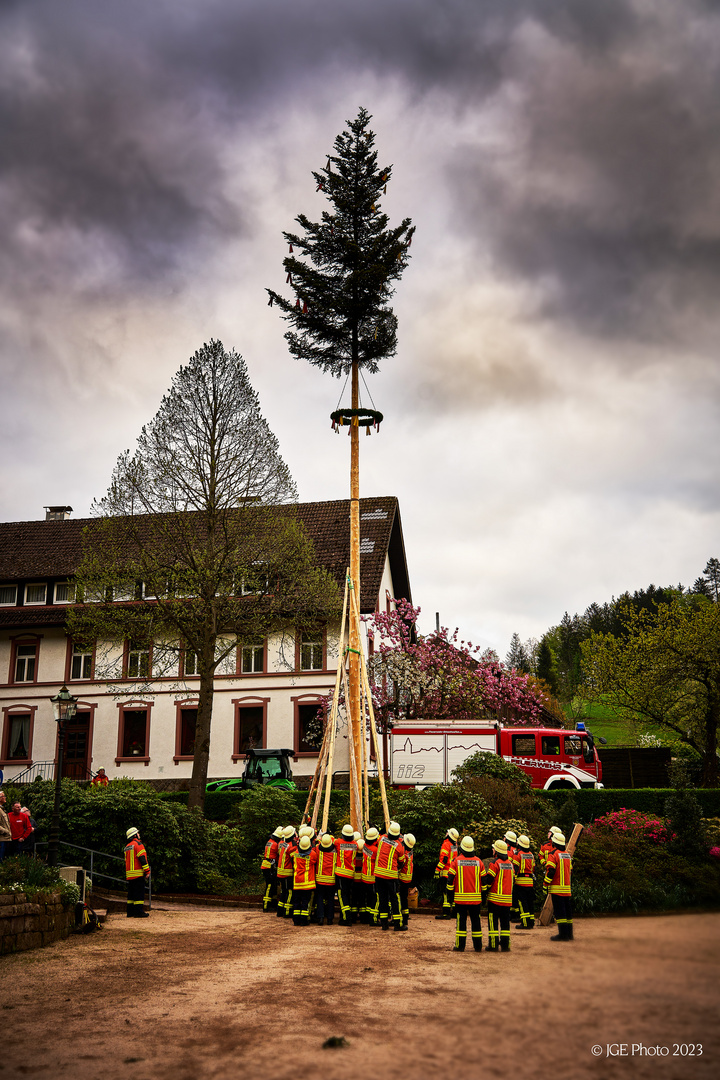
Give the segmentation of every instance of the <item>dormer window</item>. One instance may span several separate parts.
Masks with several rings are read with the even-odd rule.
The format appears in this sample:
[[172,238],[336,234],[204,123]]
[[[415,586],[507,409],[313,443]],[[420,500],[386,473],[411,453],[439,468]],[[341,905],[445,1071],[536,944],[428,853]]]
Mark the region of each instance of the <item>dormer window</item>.
[[17,606],[17,585],[0,585],[0,606]]
[[45,605],[47,601],[47,587],[46,583],[34,583],[26,585],[25,593],[25,605]]
[[55,584],[54,595],[54,603],[58,604],[75,603],[75,585],[68,582],[59,582]]

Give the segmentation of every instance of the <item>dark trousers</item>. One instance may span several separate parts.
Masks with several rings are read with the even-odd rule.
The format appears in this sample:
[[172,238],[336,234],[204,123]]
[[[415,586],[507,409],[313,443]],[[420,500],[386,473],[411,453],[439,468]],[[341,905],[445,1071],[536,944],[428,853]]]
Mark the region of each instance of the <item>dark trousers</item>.
[[316,884],[316,915],[318,924],[322,925],[323,919],[327,919],[328,923],[332,923],[334,919],[334,911],[335,885]]
[[278,877],[280,892],[278,903],[277,912],[277,917],[292,917],[292,876],[285,876],[283,877]]
[[340,925],[349,925],[351,921],[352,899],[354,880],[353,878],[336,875],[336,884],[338,897],[338,901],[340,906]]
[[568,925],[572,926],[573,921],[572,896],[557,895],[553,893],[551,895],[555,920],[559,928]]
[[397,927],[402,924],[402,918],[397,879],[391,879],[376,877],[376,889],[379,901],[379,918],[382,926],[387,926],[391,918]]
[[361,921],[370,924],[378,925],[379,916],[378,903],[378,898],[375,886],[375,883],[365,882],[363,885],[363,911],[361,915]]
[[514,888],[514,907],[519,911],[521,928],[534,928],[535,901],[535,894],[534,885],[516,885]]
[[145,880],[143,876],[127,879],[127,917],[135,917],[140,912],[144,911]]
[[409,921],[409,910],[408,895],[411,882],[398,881],[398,889],[401,912],[402,920],[403,925],[407,925]]
[[267,912],[275,909],[276,902],[277,877],[275,868],[262,869],[262,873],[265,881],[265,890],[263,898],[263,911]]
[[498,942],[502,951],[508,951],[510,947],[510,919],[511,907],[488,902],[488,923],[489,939],[488,950],[497,952]]
[[458,951],[464,951],[466,945],[467,929],[467,919],[470,918],[472,943],[475,951],[481,951],[482,947],[481,910],[481,904],[455,904],[456,920],[456,934],[455,945]]
[[310,910],[311,904],[314,898],[315,888],[308,889],[294,889],[292,893],[293,901],[293,920],[296,925],[308,925],[310,921]]

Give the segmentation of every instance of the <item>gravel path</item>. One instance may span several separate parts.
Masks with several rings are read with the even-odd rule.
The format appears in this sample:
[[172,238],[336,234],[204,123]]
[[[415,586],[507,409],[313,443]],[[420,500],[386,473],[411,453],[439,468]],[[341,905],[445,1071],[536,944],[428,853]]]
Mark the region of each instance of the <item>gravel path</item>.
[[[364,927],[298,927],[256,910],[212,909],[177,905],[138,922],[113,914],[100,932],[2,960],[4,1009],[0,1078],[41,1077],[50,1080],[297,1080],[320,1077],[324,1080],[479,1080],[486,1077],[569,1078],[600,1077],[707,1078],[720,1076],[720,913],[576,921],[576,940],[566,945],[549,941],[553,928],[514,933],[509,954],[454,954],[452,924],[419,915],[403,935]],[[322,1043],[330,1036],[345,1037],[348,1047],[323,1050]],[[626,1053],[608,1059],[607,1045],[626,1043]],[[674,1055],[674,1046],[696,1045],[695,1056]]]

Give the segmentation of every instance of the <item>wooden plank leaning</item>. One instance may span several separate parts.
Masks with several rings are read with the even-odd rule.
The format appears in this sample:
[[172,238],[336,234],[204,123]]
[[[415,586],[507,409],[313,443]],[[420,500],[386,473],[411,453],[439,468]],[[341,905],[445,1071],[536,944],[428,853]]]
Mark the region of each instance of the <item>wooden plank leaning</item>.
[[[538,921],[539,925],[546,926],[551,923],[553,916],[552,898],[549,893],[544,902]],[[566,845],[566,849],[569,854],[573,855],[579,838],[583,829],[582,824],[575,823],[570,839]]]

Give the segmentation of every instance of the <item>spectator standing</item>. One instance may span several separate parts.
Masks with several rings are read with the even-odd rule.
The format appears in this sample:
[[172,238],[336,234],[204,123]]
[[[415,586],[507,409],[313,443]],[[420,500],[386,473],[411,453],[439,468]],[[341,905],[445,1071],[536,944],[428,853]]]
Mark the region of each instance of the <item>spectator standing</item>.
[[37,836],[38,828],[37,823],[26,806],[22,806],[21,812],[28,815],[32,831],[30,835],[25,839],[22,853],[34,856],[37,840]]
[[20,802],[16,802],[8,815],[12,839],[12,854],[22,854],[25,850],[25,842],[32,834],[32,826],[30,820],[29,814],[23,812]]

